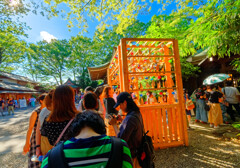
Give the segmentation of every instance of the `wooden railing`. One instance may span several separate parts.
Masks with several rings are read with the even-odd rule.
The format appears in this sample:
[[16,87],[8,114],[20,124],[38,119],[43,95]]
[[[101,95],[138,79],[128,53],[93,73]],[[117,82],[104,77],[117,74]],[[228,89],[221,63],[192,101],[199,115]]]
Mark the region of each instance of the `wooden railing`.
[[148,135],[151,136],[154,144],[155,149],[160,148],[164,148],[177,146],[184,145],[184,137],[185,139],[183,132],[184,132],[184,128],[183,124],[184,120],[182,120],[182,112],[180,111],[179,104],[172,104],[170,105],[166,105],[148,106],[144,106],[140,107],[140,109],[143,119],[145,130],[145,131],[149,131]]

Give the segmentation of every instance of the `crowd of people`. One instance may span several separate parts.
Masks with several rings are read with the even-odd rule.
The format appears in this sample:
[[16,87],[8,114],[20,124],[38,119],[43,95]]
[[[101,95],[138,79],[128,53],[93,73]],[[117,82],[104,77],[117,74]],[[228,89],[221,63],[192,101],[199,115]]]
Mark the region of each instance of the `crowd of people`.
[[[223,82],[215,85],[205,86],[203,86],[197,89],[194,95],[196,98],[196,118],[195,122],[199,122],[207,124],[208,122],[210,125],[210,127],[218,128],[222,123],[229,124],[230,122],[227,115],[229,115],[231,119],[231,123],[236,121],[235,115],[240,115],[240,94],[238,89],[234,87],[233,88],[233,83],[231,81],[227,81],[225,87]],[[235,110],[232,110],[234,106]]]
[[35,104],[36,100],[33,96],[27,100],[26,101],[25,97],[22,98],[17,100],[12,97],[8,98],[5,99],[0,97],[0,109],[2,117],[5,116],[4,112],[6,111],[9,113],[6,115],[12,115],[10,114],[14,115],[14,111],[16,108],[20,108],[21,107],[20,105],[20,101],[23,101],[24,107],[31,106],[31,107],[35,107]]
[[[27,132],[26,141],[23,150],[23,154],[28,154],[28,167],[41,167],[45,168],[50,167],[121,167],[141,167],[137,155],[138,150],[142,142],[144,126],[140,110],[134,100],[134,96],[126,92],[119,93],[114,91],[110,86],[98,87],[95,89],[90,86],[86,88],[82,97],[77,106],[75,103],[75,94],[72,88],[66,85],[61,85],[46,94],[42,94],[37,100],[40,105],[32,113],[29,122],[29,127]],[[232,121],[236,121],[233,106],[240,115],[239,99],[240,93],[236,88],[232,87],[232,83],[228,81],[225,87],[222,83],[215,85],[199,87],[194,93],[196,100],[196,118],[195,122],[209,123],[211,127],[217,128],[223,123],[229,124],[227,114],[230,116]],[[186,109],[189,122],[191,118],[191,114],[190,110],[195,106],[190,103]],[[45,156],[43,162],[36,162],[33,157]],[[184,95],[186,103],[191,99],[185,90]],[[61,161],[56,163],[56,159]],[[118,159],[114,159],[117,155]]]
[[[28,167],[41,167],[45,168],[50,167],[102,167],[120,167],[127,168],[136,167],[141,167],[137,158],[137,153],[143,138],[143,120],[139,109],[129,93],[125,92],[120,93],[115,97],[116,101],[113,99],[114,93],[111,87],[107,86],[94,89],[91,87],[87,87],[84,92],[84,95],[76,108],[75,101],[75,94],[72,88],[66,85],[62,85],[46,94],[42,94],[37,100],[40,105],[32,113],[29,122],[29,127],[27,132],[26,141],[23,150],[23,154],[28,154]],[[44,156],[42,163],[32,159],[40,156]],[[111,137],[106,135],[108,131]],[[122,116],[126,117],[123,120]]]
[[17,100],[15,100],[11,97],[9,98],[8,98],[5,100],[1,98],[0,99],[0,109],[2,116],[5,116],[4,113],[6,110],[8,113],[8,115],[12,115],[10,114],[14,115],[14,110],[17,106]]

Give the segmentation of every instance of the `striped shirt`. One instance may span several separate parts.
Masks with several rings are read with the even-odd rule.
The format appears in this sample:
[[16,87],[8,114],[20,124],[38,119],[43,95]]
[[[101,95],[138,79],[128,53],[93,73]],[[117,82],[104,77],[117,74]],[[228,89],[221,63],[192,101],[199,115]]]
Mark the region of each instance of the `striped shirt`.
[[[84,139],[79,139],[73,138],[69,140],[64,143],[64,152],[65,158],[70,168],[79,168],[77,167],[86,168],[105,168],[109,159],[111,150],[112,144],[110,137],[105,135],[100,135],[102,136],[96,136]],[[123,151],[123,155],[122,168],[132,168],[131,154],[126,142],[122,140],[124,142]],[[44,159],[41,166],[43,168],[48,168],[48,154],[47,154]]]

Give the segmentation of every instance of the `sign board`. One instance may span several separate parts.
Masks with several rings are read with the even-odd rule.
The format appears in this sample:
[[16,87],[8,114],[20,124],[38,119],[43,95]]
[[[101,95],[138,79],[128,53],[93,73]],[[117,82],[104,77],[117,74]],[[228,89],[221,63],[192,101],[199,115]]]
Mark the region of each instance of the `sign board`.
[[27,107],[27,104],[26,99],[20,99],[19,102],[20,108]]

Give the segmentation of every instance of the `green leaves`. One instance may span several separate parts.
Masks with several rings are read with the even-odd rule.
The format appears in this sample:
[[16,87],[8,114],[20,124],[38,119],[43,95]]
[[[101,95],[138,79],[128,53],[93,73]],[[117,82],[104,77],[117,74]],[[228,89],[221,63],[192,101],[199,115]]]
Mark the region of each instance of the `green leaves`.
[[34,75],[41,79],[47,81],[50,77],[54,78],[57,84],[63,84],[63,77],[68,75],[66,73],[67,71],[66,66],[68,62],[69,58],[71,54],[71,47],[67,40],[52,40],[52,42],[48,43],[44,41],[38,42],[37,45],[33,44],[30,44],[29,49],[30,52],[27,57],[28,65],[30,68],[30,73],[31,73],[33,77]]

